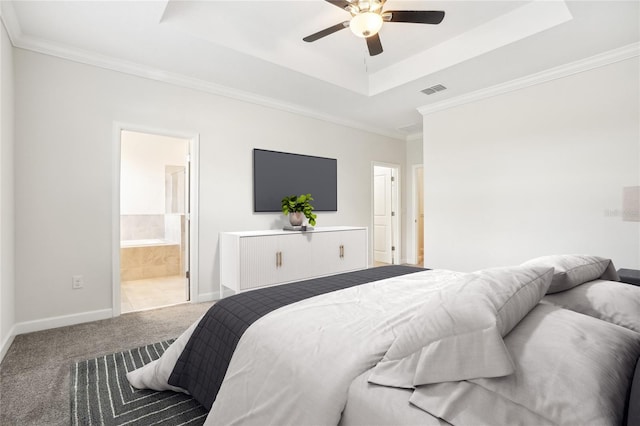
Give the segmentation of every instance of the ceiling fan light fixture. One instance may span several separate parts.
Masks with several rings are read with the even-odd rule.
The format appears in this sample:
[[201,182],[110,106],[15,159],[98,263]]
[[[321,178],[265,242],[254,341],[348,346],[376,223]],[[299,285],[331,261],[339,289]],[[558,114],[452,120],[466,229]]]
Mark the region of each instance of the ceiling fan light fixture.
[[305,37],[301,40],[308,42],[313,42],[341,30],[349,26],[354,35],[361,38],[365,38],[366,45],[370,56],[375,56],[383,53],[382,43],[378,34],[384,22],[416,23],[421,24],[438,24],[444,19],[445,11],[403,10],[383,10],[387,0],[324,0],[351,15],[351,19],[334,25]]
[[355,15],[351,20],[349,26],[354,34],[359,37],[366,38],[377,34],[381,28],[384,20],[380,14],[373,12],[365,12]]

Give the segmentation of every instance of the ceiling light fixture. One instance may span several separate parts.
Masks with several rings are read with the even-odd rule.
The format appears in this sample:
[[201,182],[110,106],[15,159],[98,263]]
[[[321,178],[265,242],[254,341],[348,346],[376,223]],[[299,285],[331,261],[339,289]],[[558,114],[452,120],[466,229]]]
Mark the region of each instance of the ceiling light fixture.
[[382,26],[383,22],[382,16],[374,12],[366,12],[355,15],[351,20],[349,24],[352,31],[356,36],[364,38],[372,36],[378,33]]

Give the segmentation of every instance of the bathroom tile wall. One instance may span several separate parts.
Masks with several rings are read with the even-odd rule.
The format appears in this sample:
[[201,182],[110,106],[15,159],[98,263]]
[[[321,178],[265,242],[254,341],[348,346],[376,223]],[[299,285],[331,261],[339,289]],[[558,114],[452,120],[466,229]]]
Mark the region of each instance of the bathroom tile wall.
[[121,215],[121,240],[136,240],[159,239],[167,242],[163,244],[121,248],[121,280],[126,281],[150,278],[182,275],[184,271],[184,239],[185,223],[183,214],[168,214],[164,215]]
[[149,278],[180,275],[181,260],[180,251],[180,244],[167,244],[163,245],[121,248],[121,281],[128,281]]
[[120,225],[121,235],[121,240],[161,239],[165,239],[165,215],[161,214],[156,215],[136,214],[131,215],[121,215],[121,221]]

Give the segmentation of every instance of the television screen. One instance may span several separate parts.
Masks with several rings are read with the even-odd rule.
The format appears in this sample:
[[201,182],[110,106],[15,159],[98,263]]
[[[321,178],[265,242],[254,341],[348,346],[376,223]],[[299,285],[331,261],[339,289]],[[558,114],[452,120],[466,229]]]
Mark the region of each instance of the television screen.
[[281,212],[281,201],[285,196],[298,195],[310,193],[314,200],[312,204],[316,211],[337,211],[337,160],[327,158],[264,150],[253,149],[254,207],[254,212]]

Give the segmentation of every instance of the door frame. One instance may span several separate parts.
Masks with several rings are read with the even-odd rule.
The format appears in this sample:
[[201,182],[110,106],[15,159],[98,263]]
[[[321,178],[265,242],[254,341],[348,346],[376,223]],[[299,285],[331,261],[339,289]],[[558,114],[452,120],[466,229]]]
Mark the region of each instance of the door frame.
[[[412,231],[411,231],[413,242],[413,250],[412,257],[408,259],[408,263],[417,264],[419,251],[418,225],[419,215],[419,204],[418,200],[420,199],[418,191],[419,185],[418,174],[418,170],[422,169],[424,174],[424,168],[423,164],[414,164],[412,167],[412,182],[413,186],[412,195]],[[423,178],[422,186],[424,194],[424,180]]]
[[401,251],[402,237],[401,233],[402,227],[402,216],[401,209],[402,203],[401,199],[402,189],[401,168],[400,164],[372,161],[370,175],[371,197],[369,241],[371,242],[369,250],[370,267],[375,263],[374,248],[374,193],[375,167],[382,167],[392,169],[392,175],[395,180],[395,202],[392,195],[392,210],[395,214],[396,220],[392,220],[392,244],[395,248],[395,253],[392,253],[393,263],[398,264],[402,263],[402,249]]
[[114,122],[113,126],[112,145],[113,149],[112,160],[112,316],[116,317],[121,315],[120,237],[120,213],[121,131],[128,131],[159,135],[189,140],[189,213],[187,217],[189,221],[188,249],[189,253],[188,260],[190,303],[197,303],[199,298],[198,270],[198,220],[199,202],[198,198],[199,190],[199,134],[180,132],[134,124]]

